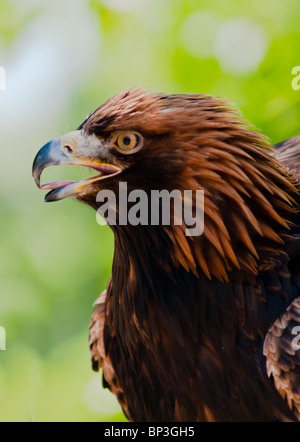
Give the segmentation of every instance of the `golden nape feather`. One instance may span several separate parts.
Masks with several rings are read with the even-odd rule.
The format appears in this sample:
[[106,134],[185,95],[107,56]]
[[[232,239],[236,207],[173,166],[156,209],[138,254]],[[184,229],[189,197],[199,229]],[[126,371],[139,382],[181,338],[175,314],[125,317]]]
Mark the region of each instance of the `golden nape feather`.
[[[43,190],[50,190],[45,201],[56,201],[70,196],[99,211],[99,193],[106,191],[116,196],[114,210],[116,222],[109,222],[115,237],[115,250],[111,277],[106,290],[96,303],[91,325],[90,340],[93,367],[96,371],[103,367],[103,384],[116,395],[128,419],[135,421],[299,421],[300,387],[300,352],[295,348],[296,330],[300,325],[299,306],[300,299],[299,160],[300,137],[296,137],[273,148],[265,137],[243,119],[240,113],[221,99],[202,95],[179,95],[151,94],[143,90],[129,89],[115,96],[89,115],[77,130],[45,145],[34,160],[33,174],[37,184]],[[188,235],[185,217],[180,224],[174,213],[166,224],[159,215],[151,225],[155,209],[163,207],[147,204],[146,218],[140,217],[135,224],[122,222],[121,185],[125,182],[128,194],[147,196],[150,202],[154,192],[179,192],[181,207],[187,207],[194,213],[201,209],[204,214],[204,228],[199,235]],[[40,184],[41,173],[49,165],[75,164],[95,169],[99,175],[77,182],[59,182]],[[203,200],[190,199],[186,205],[186,191],[205,194]],[[175,200],[169,199],[169,209],[175,213]],[[127,204],[127,212],[132,211],[132,204]]]

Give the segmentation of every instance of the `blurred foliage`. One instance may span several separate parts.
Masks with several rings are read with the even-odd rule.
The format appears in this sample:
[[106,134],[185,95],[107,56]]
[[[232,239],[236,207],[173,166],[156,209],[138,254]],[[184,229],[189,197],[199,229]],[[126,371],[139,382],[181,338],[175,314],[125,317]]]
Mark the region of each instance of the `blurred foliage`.
[[[34,27],[34,23],[49,23],[57,17],[63,18],[67,30],[73,16],[66,12],[78,8],[88,14],[90,26],[98,31],[92,35],[87,51],[93,48],[97,52],[83,69],[85,75],[67,93],[66,101],[52,110],[49,105],[49,117],[38,123],[37,116],[50,102],[52,96],[63,95],[67,86],[63,83],[52,91],[50,78],[48,94],[33,102],[29,99],[26,124],[18,114],[18,108],[25,105],[14,96],[14,112],[4,120],[7,110],[4,104],[0,114],[1,158],[0,197],[1,219],[0,239],[1,245],[0,270],[0,325],[7,329],[7,351],[0,352],[0,421],[104,421],[125,420],[113,396],[101,388],[101,376],[91,372],[88,347],[88,327],[94,301],[106,285],[110,275],[113,252],[113,237],[108,228],[97,226],[94,212],[71,200],[52,205],[44,205],[40,194],[32,181],[30,169],[35,152],[47,140],[77,127],[87,114],[112,95],[129,86],[146,86],[152,91],[172,93],[203,93],[225,97],[238,106],[248,120],[260,129],[275,143],[300,133],[300,93],[291,89],[292,67],[299,65],[300,11],[297,0],[264,0],[227,1],[205,0],[86,0],[42,1],[0,0],[0,65],[14,66],[25,50],[19,43],[30,30],[32,45],[40,39],[40,27]],[[70,54],[79,65],[84,54],[74,46]],[[49,31],[50,41],[58,30],[54,25]],[[10,97],[9,91],[0,91],[0,107],[3,96]],[[72,26],[82,27],[78,17]],[[67,71],[68,61],[59,68]],[[75,70],[70,77],[70,81],[78,76]],[[85,24],[84,32],[89,33],[91,28]],[[33,83],[31,93],[36,89]]]

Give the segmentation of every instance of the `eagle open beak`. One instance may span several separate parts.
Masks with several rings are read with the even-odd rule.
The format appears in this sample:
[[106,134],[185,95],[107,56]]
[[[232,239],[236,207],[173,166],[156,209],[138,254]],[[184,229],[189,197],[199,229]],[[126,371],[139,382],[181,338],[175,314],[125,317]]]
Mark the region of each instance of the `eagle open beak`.
[[[77,155],[77,148],[79,143],[82,143],[82,136],[81,131],[75,131],[53,140],[46,144],[38,153],[34,160],[32,173],[35,181],[40,190],[51,190],[45,197],[45,202],[51,202],[60,200],[72,196],[84,193],[86,186],[109,177],[119,174],[122,170],[120,167],[102,162],[98,159],[94,158],[84,158]],[[56,165],[75,165],[87,167],[97,171],[98,175],[78,182],[70,181],[57,181],[46,183],[41,185],[40,181],[41,175],[44,169],[50,166]]]

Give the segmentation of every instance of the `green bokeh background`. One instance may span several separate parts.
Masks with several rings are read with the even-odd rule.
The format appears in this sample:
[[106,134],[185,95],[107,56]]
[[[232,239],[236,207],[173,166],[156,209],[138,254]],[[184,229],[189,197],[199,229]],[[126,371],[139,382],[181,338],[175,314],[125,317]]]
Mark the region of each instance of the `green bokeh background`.
[[[292,67],[300,65],[300,8],[298,0],[228,0],[224,2],[213,0],[39,0],[0,0],[0,65],[6,68],[6,91],[0,91],[0,147],[1,151],[0,196],[1,225],[0,232],[0,326],[5,327],[7,335],[7,351],[0,351],[0,421],[116,421],[125,420],[114,397],[101,387],[101,377],[91,371],[88,344],[88,328],[94,300],[105,287],[110,275],[113,252],[113,237],[108,228],[98,226],[93,211],[71,200],[46,205],[31,177],[31,166],[35,153],[48,140],[76,128],[89,113],[112,95],[130,86],[144,86],[155,92],[180,93],[202,93],[225,97],[238,106],[248,120],[260,129],[275,143],[300,133],[300,92],[292,89]],[[47,171],[48,177],[70,178],[70,174],[86,176],[84,171]]]

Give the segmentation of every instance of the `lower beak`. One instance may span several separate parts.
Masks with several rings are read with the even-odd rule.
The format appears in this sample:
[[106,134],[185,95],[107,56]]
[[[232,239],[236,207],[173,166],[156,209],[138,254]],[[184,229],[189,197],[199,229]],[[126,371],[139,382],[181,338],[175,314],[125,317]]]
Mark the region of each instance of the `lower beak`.
[[[123,170],[120,167],[102,162],[98,159],[78,157],[76,153],[79,139],[81,136],[81,131],[75,131],[61,137],[53,140],[46,144],[38,153],[34,161],[32,173],[36,183],[40,190],[52,190],[45,197],[45,202],[57,201],[72,196],[77,196],[87,191],[86,187],[96,182],[118,174]],[[78,182],[70,181],[57,181],[48,183],[41,185],[40,181],[43,170],[48,167],[57,165],[77,165],[87,167],[97,171],[98,175]]]

